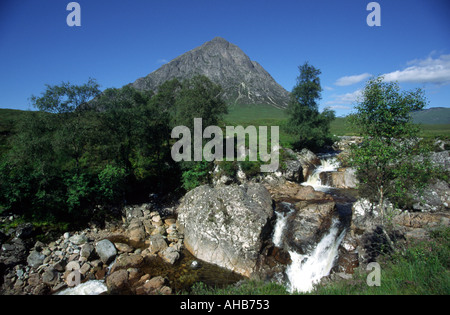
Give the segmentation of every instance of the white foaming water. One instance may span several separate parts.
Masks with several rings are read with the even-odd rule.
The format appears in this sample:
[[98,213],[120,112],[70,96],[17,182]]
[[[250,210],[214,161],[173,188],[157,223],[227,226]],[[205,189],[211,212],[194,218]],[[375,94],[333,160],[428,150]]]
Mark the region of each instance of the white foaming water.
[[289,203],[281,202],[291,210],[287,213],[275,212],[277,217],[277,219],[272,240],[275,246],[277,247],[281,247],[282,245],[282,238],[287,221],[287,220],[294,210]]
[[78,285],[72,288],[68,288],[57,293],[55,294],[58,295],[98,295],[107,291],[107,288],[104,282],[105,281],[97,280],[91,280],[84,283]]
[[321,165],[316,168],[312,174],[308,177],[306,181],[301,184],[304,186],[312,186],[316,190],[321,191],[325,191],[333,187],[324,185],[321,180],[320,174],[324,172],[330,172],[337,171],[340,166],[339,160],[335,157],[321,159]]
[[311,291],[320,280],[322,278],[328,275],[338,255],[338,248],[345,234],[344,230],[338,237],[337,235],[339,230],[338,225],[338,220],[333,220],[333,222],[329,232],[317,245],[309,254],[303,255],[297,253],[293,251],[289,251],[292,262],[286,271],[290,284],[290,292],[306,292]]

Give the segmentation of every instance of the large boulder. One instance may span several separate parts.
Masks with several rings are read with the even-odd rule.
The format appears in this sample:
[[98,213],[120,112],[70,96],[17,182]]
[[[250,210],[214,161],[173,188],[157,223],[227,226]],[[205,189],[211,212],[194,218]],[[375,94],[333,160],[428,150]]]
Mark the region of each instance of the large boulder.
[[293,158],[293,161],[286,161],[286,169],[285,173],[286,179],[293,181],[300,182],[304,181],[314,170],[317,166],[321,164],[320,159],[312,152],[307,149],[303,149],[299,152],[295,152],[289,149],[284,149],[286,153]]
[[116,256],[117,254],[117,250],[112,242],[106,239],[105,239],[98,242],[95,248],[98,255],[102,261],[103,263],[108,264],[112,262]]
[[285,181],[276,185],[272,185],[265,183],[265,187],[267,188],[271,195],[274,200],[279,201],[289,201],[312,200],[332,200],[332,196],[323,192],[317,191],[316,192],[312,186],[304,186],[294,182],[289,181]]
[[320,179],[325,185],[330,186],[336,188],[357,188],[359,182],[356,177],[356,170],[353,168],[339,168],[338,171],[328,172],[324,172],[320,174]]
[[270,236],[271,228],[271,220],[274,214],[271,196],[265,187],[256,183],[247,183],[243,185],[218,186],[213,188],[206,185],[198,187],[186,194],[177,210],[179,223],[184,229],[184,246],[196,257],[207,262],[212,263],[231,270],[242,275],[249,276],[254,270],[264,239]]
[[287,230],[289,231],[285,237],[284,242],[287,242],[289,248],[295,249],[296,251],[304,254],[308,252],[313,245],[317,243],[327,230],[328,231],[331,225],[333,216],[336,214],[336,207],[335,202],[326,200],[321,201],[298,201],[294,206],[296,211],[289,218]]

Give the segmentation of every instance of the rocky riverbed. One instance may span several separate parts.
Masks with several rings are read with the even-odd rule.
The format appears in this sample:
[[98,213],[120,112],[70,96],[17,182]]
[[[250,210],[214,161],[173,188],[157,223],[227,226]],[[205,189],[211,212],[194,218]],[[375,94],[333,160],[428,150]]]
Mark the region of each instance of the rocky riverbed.
[[[191,285],[199,281],[214,285],[227,285],[245,278],[251,278],[288,283],[286,269],[295,270],[292,265],[299,255],[308,255],[336,222],[340,221],[336,235],[340,235],[336,260],[331,267],[333,276],[351,277],[354,269],[376,259],[378,248],[387,242],[385,231],[380,230],[380,216],[372,211],[369,201],[358,199],[353,170],[324,163],[326,155],[317,155],[307,150],[296,152],[287,150],[291,157],[281,171],[249,179],[241,171],[236,179],[226,178],[216,169],[217,176],[211,185],[200,186],[186,194],[181,200],[171,206],[160,206],[153,202],[122,208],[122,221],[108,222],[104,229],[93,225],[81,231],[67,232],[45,243],[36,241],[36,229],[30,224],[22,224],[13,229],[0,232],[0,294],[55,294],[80,284],[100,284],[105,288],[99,292],[111,294],[172,294],[181,290],[188,291]],[[392,219],[395,227],[391,232],[390,239],[426,238],[429,230],[442,225],[449,226],[450,186],[444,181],[435,181],[425,192],[425,196],[416,202],[412,211],[397,211]],[[335,154],[343,154],[350,143],[357,143],[359,139],[344,137],[334,146]],[[448,167],[449,151],[440,151],[434,157],[438,164]],[[283,230],[274,242],[273,236],[280,218],[284,219]],[[6,224],[15,217],[2,217]]]

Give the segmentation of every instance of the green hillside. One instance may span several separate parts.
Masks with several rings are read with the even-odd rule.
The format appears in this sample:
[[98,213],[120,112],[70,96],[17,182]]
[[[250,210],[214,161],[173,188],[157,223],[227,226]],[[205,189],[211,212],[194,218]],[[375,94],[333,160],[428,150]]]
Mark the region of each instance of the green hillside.
[[[229,112],[225,117],[225,123],[231,125],[245,125],[243,126],[253,125],[257,126],[262,125],[281,125],[288,118],[286,111],[269,105],[235,105],[229,107]],[[413,118],[415,122],[422,125],[422,136],[427,137],[432,137],[439,136],[450,137],[450,108],[437,107],[413,113]],[[349,125],[346,117],[338,117],[331,123],[331,133],[338,136],[349,135],[354,135],[355,133]],[[289,140],[291,136],[281,132],[280,139]]]
[[446,124],[450,124],[450,108],[438,107],[434,107],[436,108],[432,108],[419,111],[412,114],[413,118],[416,123],[425,124],[442,125]]

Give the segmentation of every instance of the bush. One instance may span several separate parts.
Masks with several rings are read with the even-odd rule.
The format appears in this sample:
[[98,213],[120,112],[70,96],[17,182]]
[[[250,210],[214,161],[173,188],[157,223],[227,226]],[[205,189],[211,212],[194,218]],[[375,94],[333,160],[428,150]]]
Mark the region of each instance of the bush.
[[185,164],[186,170],[182,174],[182,186],[187,192],[201,185],[208,183],[210,180],[210,174],[212,170],[213,163],[205,161],[199,162],[189,162]]
[[119,201],[123,196],[125,192],[125,181],[127,175],[125,169],[115,166],[107,165],[98,175],[99,183],[98,191],[100,196],[103,201],[111,203]]

